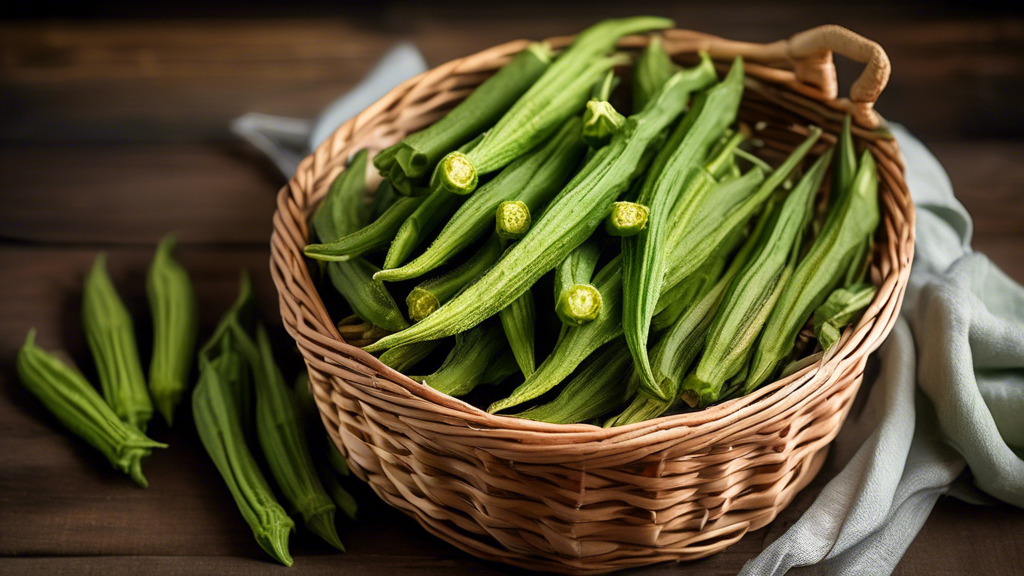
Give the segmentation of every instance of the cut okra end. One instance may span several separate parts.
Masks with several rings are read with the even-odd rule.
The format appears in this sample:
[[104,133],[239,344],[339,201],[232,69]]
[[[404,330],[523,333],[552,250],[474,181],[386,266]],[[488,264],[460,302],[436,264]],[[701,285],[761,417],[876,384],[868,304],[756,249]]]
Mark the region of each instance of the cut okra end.
[[628,237],[636,235],[646,228],[649,216],[649,208],[641,204],[630,202],[615,202],[609,215],[606,220],[606,231],[613,236]]
[[588,284],[575,284],[563,293],[556,305],[556,312],[565,325],[580,326],[596,319],[602,309],[602,296],[600,292],[595,286]]
[[535,42],[529,44],[525,50],[532,53],[540,61],[544,63],[550,63],[554,56],[554,52],[549,43],[545,41]]
[[532,220],[529,208],[523,201],[505,201],[500,204],[496,211],[496,231],[500,238],[504,240],[517,240],[525,236],[531,226]]
[[440,183],[444,189],[454,194],[464,195],[472,193],[478,184],[478,173],[473,163],[466,155],[456,151],[448,154],[441,160],[440,173]]
[[406,300],[410,319],[417,322],[425,318],[435,311],[440,307],[440,303],[436,296],[430,292],[417,287],[411,291]]

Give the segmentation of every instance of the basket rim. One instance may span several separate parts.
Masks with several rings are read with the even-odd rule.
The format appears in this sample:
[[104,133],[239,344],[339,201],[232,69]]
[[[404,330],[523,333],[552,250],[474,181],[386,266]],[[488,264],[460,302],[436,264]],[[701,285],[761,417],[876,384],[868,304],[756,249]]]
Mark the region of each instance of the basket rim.
[[[578,444],[581,454],[601,446],[603,455],[611,444],[624,451],[641,445],[647,447],[702,433],[709,434],[708,443],[749,421],[748,417],[757,413],[759,422],[769,417],[765,412],[784,413],[823,394],[834,393],[833,386],[851,369],[862,370],[865,361],[890,331],[902,303],[913,257],[916,214],[904,181],[904,170],[896,141],[885,141],[886,134],[861,126],[856,135],[867,142],[877,160],[880,154],[892,159],[885,175],[879,163],[880,179],[903,197],[881,203],[885,210],[895,210],[903,217],[903,225],[897,231],[886,218],[879,224],[886,227],[886,249],[890,256],[889,269],[879,273],[878,293],[857,324],[844,330],[835,353],[828,361],[812,364],[793,374],[764,385],[751,394],[694,411],[669,415],[609,429],[587,424],[552,424],[487,412],[464,401],[439,392],[382,364],[376,357],[341,340],[308,274],[303,278],[304,258],[296,238],[308,242],[308,223],[294,216],[307,209],[296,196],[312,190],[317,179],[339,168],[338,153],[373,117],[399,102],[402,96],[439,77],[487,71],[486,64],[508,58],[525,47],[529,40],[516,40],[449,62],[407,80],[343,125],[301,162],[297,172],[280,191],[273,222],[271,272],[278,292],[284,325],[304,355],[308,365],[363,367],[374,395],[387,395],[392,402],[422,408],[428,403],[438,425],[448,425],[453,417],[469,428],[485,428],[501,437],[505,431],[519,440],[523,448],[536,443],[540,449],[549,444]],[[747,84],[771,86],[787,98],[815,100],[823,117],[839,115],[829,105],[802,91],[791,90],[795,77],[779,75],[775,67],[767,78],[748,77]],[[296,281],[306,280],[316,299],[297,294]],[[375,132],[358,144],[360,149],[383,137]],[[549,39],[556,47],[570,41],[571,35]],[[627,47],[643,46],[634,36],[623,40]],[[690,31],[672,30],[665,33],[685,36]],[[318,331],[308,324],[311,320],[327,330]],[[315,395],[318,406],[325,400]]]

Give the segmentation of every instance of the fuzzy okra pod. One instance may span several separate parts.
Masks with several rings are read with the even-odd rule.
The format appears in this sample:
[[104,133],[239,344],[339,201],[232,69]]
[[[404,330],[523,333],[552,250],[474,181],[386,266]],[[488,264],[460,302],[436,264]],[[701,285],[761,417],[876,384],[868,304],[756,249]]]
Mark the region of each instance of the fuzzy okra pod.
[[877,292],[877,287],[867,283],[860,283],[841,288],[832,292],[820,306],[815,310],[813,318],[815,336],[827,355],[834,344],[838,342],[843,328],[858,320],[863,312],[871,302]]
[[441,344],[441,340],[433,340],[414,343],[389,349],[382,354],[378,359],[385,365],[401,373],[405,373],[419,362],[428,356]]
[[652,35],[648,44],[637,59],[633,68],[632,91],[632,109],[634,113],[641,111],[650,99],[671,76],[680,69],[671,59],[665,51],[662,45],[662,41],[660,35]]
[[260,547],[282,564],[290,566],[293,561],[288,549],[288,538],[296,525],[278,502],[247,446],[238,402],[232,393],[233,384],[225,380],[218,366],[226,357],[220,357],[210,360],[200,355],[200,377],[192,396],[192,406],[196,428],[203,445],[228,487],[239,510],[252,531]]
[[601,245],[593,236],[578,246],[556,266],[554,277],[554,297],[556,313],[565,326],[579,326],[595,319],[603,306],[601,292],[590,283],[601,254]]
[[455,295],[474,282],[500,259],[502,253],[501,244],[497,234],[493,234],[470,259],[456,268],[444,274],[424,281],[411,290],[406,300],[410,318],[414,321],[419,322],[426,318]]
[[[815,197],[825,176],[832,154],[831,149],[819,158],[789,194],[777,212],[763,241],[750,261],[731,283],[715,316],[707,336],[706,349],[695,371],[687,377],[683,384],[683,399],[692,406],[704,407],[718,400],[724,384],[743,369],[753,352],[757,339],[791,277],[800,251],[800,241],[805,227],[809,223]],[[773,339],[777,334],[769,332]]]
[[527,290],[510,304],[497,313],[505,335],[517,364],[525,377],[529,377],[536,368],[535,353],[535,305],[531,290]]
[[[716,138],[734,121],[743,92],[743,62],[737,57],[724,81],[702,94],[669,139],[669,143],[655,159],[637,198],[637,202],[648,207],[650,212],[646,228],[622,241],[623,269],[623,325],[625,337],[642,380],[641,387],[652,392],[657,389],[647,350],[650,326],[661,291],[668,255],[664,242],[669,226],[688,227],[705,194],[680,194],[689,172],[702,170],[703,159]],[[687,207],[675,222],[669,222],[669,216],[677,202]]]
[[[332,242],[306,245],[303,252],[306,256],[316,260],[329,261],[346,261],[388,245],[398,230],[409,216],[425,201],[425,197],[400,197],[376,219],[371,223]],[[385,182],[381,187],[391,187]]]
[[529,208],[523,201],[503,201],[498,207],[495,214],[495,232],[503,242],[517,240],[523,237],[528,231],[532,223],[532,216]]
[[648,146],[683,110],[690,87],[682,82],[682,71],[668,81],[653,103],[642,112],[629,118],[626,127],[615,135],[611,143],[600,149],[576,176],[550,203],[543,216],[536,221],[527,235],[513,246],[505,257],[476,282],[428,317],[402,332],[387,336],[365,349],[372,352],[417,341],[435,339],[459,333],[473,327],[511,303],[587,238],[603,221],[616,197],[625,190],[638,170]]
[[[356,257],[344,262],[330,262],[325,265],[332,284],[359,317],[389,331],[398,331],[408,326],[398,306],[381,282],[373,280],[373,276],[379,269],[364,258]],[[332,183],[325,198],[314,214],[311,221],[313,229],[321,242],[331,242],[362,228],[370,214],[364,202],[367,153],[365,149],[355,155],[350,165]]]
[[552,401],[535,407],[513,416],[526,419],[551,423],[564,424],[583,422],[602,415],[621,405],[633,394],[635,381],[630,379],[625,387],[622,380],[631,366],[632,357],[623,340],[616,340],[605,345],[601,352],[595,355]]
[[479,176],[498,170],[546,139],[564,120],[574,115],[584,106],[592,86],[611,68],[627,61],[626,57],[603,57],[613,49],[619,37],[642,32],[672,27],[673,21],[655,16],[604,20],[582,31],[572,44],[558,56],[554,62],[493,127],[478,147],[466,154],[450,154],[441,160],[442,173],[441,184],[452,193],[469,194],[476,188]]
[[171,235],[161,240],[147,274],[146,287],[153,325],[153,349],[148,384],[153,403],[170,427],[172,423],[174,412],[188,386],[189,370],[194,358],[198,326],[198,315],[195,293],[187,271],[173,259],[175,240]]
[[17,357],[17,369],[19,377],[23,384],[66,428],[102,453],[115,469],[130,476],[135,483],[144,488],[149,485],[141,470],[141,459],[151,454],[153,448],[167,448],[166,444],[153,441],[135,426],[122,420],[77,370],[61,361],[58,357],[43,350],[35,344],[35,329],[29,333]]
[[412,378],[421,381],[441,392],[453,396],[459,396],[469,393],[478,385],[496,382],[514,373],[517,369],[516,361],[505,350],[505,338],[502,332],[494,323],[488,322],[456,336],[455,345],[438,370],[430,375]]
[[767,320],[765,331],[773,336],[761,339],[753,355],[746,390],[751,391],[770,378],[792,349],[800,329],[815,310],[844,277],[852,259],[858,254],[861,243],[874,232],[879,220],[878,183],[875,163],[870,151],[864,151],[856,175],[849,188],[839,199],[838,204],[831,208],[823,229],[793,274],[792,279],[782,292],[780,303]]
[[532,213],[538,213],[565,184],[577,166],[585,147],[580,138],[580,121],[577,116],[566,121],[544,146],[539,147],[516,160],[466,200],[451,217],[427,249],[420,255],[401,267],[383,270],[374,277],[386,281],[400,281],[417,277],[439,266],[487,232],[493,221],[496,209],[505,201],[523,201]]
[[491,127],[541,76],[551,63],[552,55],[550,47],[545,43],[531,43],[508,63],[470,93],[467,98],[434,124],[405,138],[376,157],[374,163],[383,175],[393,174],[397,166],[406,180],[415,182],[425,176],[443,155]]
[[104,254],[100,254],[96,259],[85,281],[83,297],[82,318],[86,339],[96,365],[104,398],[119,417],[144,432],[152,415],[153,409],[136,346],[132,318],[122,302],[107,273]]

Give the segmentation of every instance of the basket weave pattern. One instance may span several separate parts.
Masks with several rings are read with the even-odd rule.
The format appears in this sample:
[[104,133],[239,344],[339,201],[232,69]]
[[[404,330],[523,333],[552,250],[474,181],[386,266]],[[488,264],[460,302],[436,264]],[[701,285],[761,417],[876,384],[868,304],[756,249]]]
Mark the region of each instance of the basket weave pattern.
[[[857,144],[869,147],[878,162],[882,219],[870,275],[880,292],[857,325],[844,331],[835,355],[746,396],[703,410],[611,429],[582,425],[554,425],[492,415],[413,381],[343,341],[317,293],[301,251],[309,240],[308,218],[352,153],[366,146],[379,148],[437,119],[528,43],[524,40],[508,43],[438,67],[407,81],[341,127],[307,159],[279,195],[272,239],[272,274],[279,293],[283,321],[307,362],[314,395],[326,428],[358,477],[369,483],[381,498],[413,517],[430,532],[476,556],[528,568],[573,573],[594,573],[670,560],[696,559],[719,551],[772,520],[817,473],[859,387],[867,357],[887,335],[899,311],[912,260],[914,213],[896,143],[885,139],[872,105],[888,79],[888,61],[878,45],[838,27],[821,27],[768,45],[737,43],[681,29],[665,32],[665,49],[682,63],[690,61],[698,50],[708,51],[724,69],[732,55],[744,55],[748,79],[739,118],[757,126],[763,155],[775,164],[804,138],[799,127],[814,123],[827,131],[822,140],[833,143],[845,112],[854,113]],[[867,64],[848,99],[837,98],[832,49]],[[642,47],[647,39],[631,36],[619,45],[627,49]],[[556,38],[550,43],[563,46],[572,38]]]

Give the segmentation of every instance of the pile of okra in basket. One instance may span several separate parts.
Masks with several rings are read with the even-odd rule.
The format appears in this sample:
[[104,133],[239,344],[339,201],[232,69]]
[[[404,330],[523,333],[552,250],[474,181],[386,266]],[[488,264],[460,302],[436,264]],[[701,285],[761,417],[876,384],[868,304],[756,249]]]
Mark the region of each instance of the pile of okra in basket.
[[[671,21],[653,16],[602,21],[584,31],[558,55],[544,43],[532,43],[435,123],[374,155],[361,149],[334,181],[310,220],[316,242],[304,250],[326,303],[352,311],[338,326],[345,340],[379,356],[384,364],[438,390],[497,413],[553,423],[628,424],[741,396],[834,351],[842,328],[858,319],[877,290],[866,280],[879,213],[876,167],[870,152],[855,153],[848,117],[836,146],[817,156],[809,154],[823,134],[817,126],[793,127],[807,136],[778,167],[758,157],[757,128],[736,122],[744,87],[744,67],[738,57],[721,78],[707,54],[691,69],[675,65],[656,35],[638,56],[613,52],[620,37],[671,27]],[[384,179],[372,194],[366,187],[372,169]],[[627,84],[615,72],[632,64]]]

